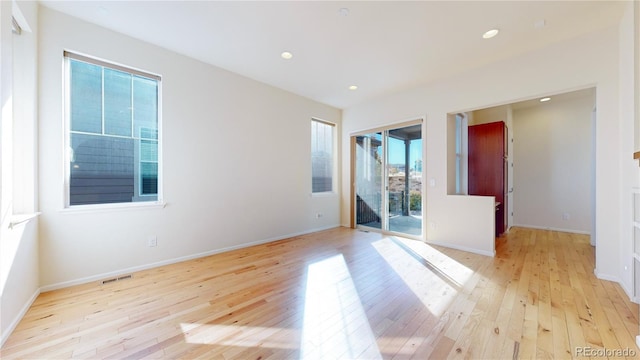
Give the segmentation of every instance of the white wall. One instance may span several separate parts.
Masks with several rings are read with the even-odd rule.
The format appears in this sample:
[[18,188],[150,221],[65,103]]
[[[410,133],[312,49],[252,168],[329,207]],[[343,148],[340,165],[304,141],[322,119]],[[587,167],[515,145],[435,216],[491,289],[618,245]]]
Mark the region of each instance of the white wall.
[[[630,226],[630,220],[621,218],[619,210],[621,206],[620,158],[630,156],[619,148],[622,120],[619,113],[618,62],[618,28],[614,27],[556,44],[510,59],[413,89],[347,109],[343,112],[343,149],[348,150],[349,134],[355,130],[362,130],[395,121],[426,114],[427,135],[425,140],[426,178],[435,180],[436,186],[427,188],[426,221],[434,223],[435,229],[428,225],[426,240],[454,247],[463,247],[486,253],[493,251],[493,200],[480,197],[447,196],[447,114],[511,103],[544,95],[597,86],[597,113],[598,121],[596,125],[597,157],[596,201],[597,205],[597,238],[600,246],[596,250],[597,273],[603,277],[620,280],[620,226]],[[349,180],[343,176],[342,223],[348,225],[349,207]],[[345,175],[349,165],[349,155],[345,153],[342,165]]]
[[14,75],[13,86],[14,118],[16,122],[13,129],[14,145],[14,171],[13,176],[14,198],[13,211],[18,214],[33,213],[37,206],[36,176],[37,172],[36,157],[37,143],[37,37],[38,5],[32,1],[20,1],[14,3],[14,11],[22,23],[23,28],[20,35],[14,35],[13,47],[14,57],[13,71]]
[[[0,249],[3,253],[2,278],[0,297],[0,345],[4,343],[17,325],[40,292],[39,283],[38,244],[38,221],[34,219],[15,226],[13,229],[3,231]],[[10,263],[6,263],[8,254],[9,258]],[[2,228],[5,229],[5,223]]]
[[[550,229],[590,234],[591,230],[592,212],[591,199],[592,167],[592,136],[591,115],[595,102],[593,94],[585,93],[582,97],[562,100],[560,96],[540,105],[514,110],[513,114],[514,142],[514,221],[516,226]],[[568,218],[562,218],[566,214]]]
[[[315,117],[340,124],[341,111],[116,33],[45,8],[40,8],[39,70],[40,74],[40,155],[39,182],[41,218],[40,225],[41,282],[45,290],[181,259],[340,225],[338,194],[321,197],[311,197],[310,120]],[[63,50],[75,51],[162,75],[163,99],[162,105],[164,189],[165,208],[88,212],[63,211],[63,138],[62,79]],[[158,247],[147,247],[147,237],[157,235]],[[314,217],[319,211],[325,215],[320,218]]]
[[[16,214],[27,214],[36,211],[35,174],[35,148],[36,100],[35,96],[37,87],[36,70],[37,38],[37,4],[33,2],[18,2],[2,1],[0,5],[0,30],[2,38],[0,56],[0,67],[2,71],[1,89],[3,102],[2,122],[3,142],[2,150],[9,150],[10,159],[4,158],[0,168],[4,186],[6,181],[15,186],[3,187],[2,195],[3,213],[0,234],[0,345],[4,342],[18,323],[39,292],[38,231],[37,218],[15,225],[11,225],[20,219]],[[24,29],[21,35],[12,35],[10,26],[12,13],[18,18]]]
[[473,121],[469,123],[469,126],[482,124],[500,121],[507,122],[509,107],[510,106],[506,105],[499,106],[481,109],[473,111]]
[[[632,255],[633,251],[633,228],[630,222],[633,217],[632,200],[632,188],[640,184],[640,174],[638,170],[638,161],[633,159],[633,153],[636,149],[634,144],[635,138],[634,124],[638,115],[636,113],[640,107],[640,94],[635,82],[640,66],[636,57],[636,52],[640,50],[638,40],[640,36],[637,25],[640,19],[636,17],[634,6],[638,6],[637,1],[627,3],[627,8],[621,21],[619,27],[620,34],[619,43],[620,54],[619,59],[619,103],[621,120],[620,135],[620,141],[616,146],[622,155],[619,160],[621,171],[619,178],[621,190],[619,197],[621,205],[620,210],[620,230],[621,246],[617,249],[620,259],[618,266],[621,270],[622,285],[628,293],[633,293],[633,279],[632,275],[633,263]],[[601,244],[598,239],[597,248]],[[596,227],[600,226],[598,221]]]
[[[633,4],[633,25],[634,30],[633,34],[634,42],[634,62],[635,66],[634,69],[640,68],[640,2],[634,1]],[[634,128],[634,147],[635,151],[640,150],[640,101],[636,101],[634,109],[635,115]],[[635,94],[640,94],[640,71],[634,71],[634,86]]]
[[508,130],[507,139],[508,139],[507,150],[507,211],[508,209],[507,218],[507,232],[514,223],[514,192],[513,194],[515,184],[514,173],[514,142],[513,140],[516,132],[513,123],[513,113],[512,106],[508,104],[506,122]]

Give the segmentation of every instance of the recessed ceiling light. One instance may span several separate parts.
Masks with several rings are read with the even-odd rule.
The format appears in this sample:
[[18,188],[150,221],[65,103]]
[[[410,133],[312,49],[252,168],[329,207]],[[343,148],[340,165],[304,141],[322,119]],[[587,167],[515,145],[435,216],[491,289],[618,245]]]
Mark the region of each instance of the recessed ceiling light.
[[542,98],[538,101],[542,102],[546,102],[551,100],[551,98],[549,97],[546,97]]
[[358,89],[358,86],[354,85],[350,85],[348,89],[354,91]]
[[293,58],[293,54],[290,52],[286,51],[281,53],[281,57],[286,60],[289,60]]
[[546,25],[546,21],[545,19],[541,19],[534,22],[534,28],[539,29],[541,29],[545,27]]
[[482,36],[484,39],[489,39],[495,36],[499,33],[499,30],[497,29],[491,29],[484,33]]

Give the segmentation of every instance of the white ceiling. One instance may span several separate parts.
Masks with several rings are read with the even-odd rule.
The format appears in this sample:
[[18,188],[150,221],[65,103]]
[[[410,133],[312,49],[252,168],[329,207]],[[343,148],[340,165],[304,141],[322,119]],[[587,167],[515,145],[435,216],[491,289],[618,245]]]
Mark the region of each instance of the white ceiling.
[[[267,1],[59,1],[40,0],[43,5],[51,8],[274,86],[340,108],[346,108],[355,104],[461,72],[615,24],[620,19],[625,3],[616,1],[302,1],[275,2]],[[502,31],[494,39],[483,40],[481,34],[495,26]],[[288,50],[295,55],[291,60],[282,60],[280,53]],[[358,85],[358,91],[348,90],[349,85]],[[346,16],[341,13],[342,7],[349,10]],[[544,27],[534,26],[543,20]]]
[[556,103],[560,103],[565,101],[572,100],[580,98],[591,98],[593,102],[593,106],[595,106],[596,92],[596,88],[590,88],[559,94],[551,95],[549,96],[550,100],[547,102],[540,102],[540,98],[536,98],[511,104],[510,105],[513,110],[520,110],[529,108],[534,107],[542,107],[550,105]]

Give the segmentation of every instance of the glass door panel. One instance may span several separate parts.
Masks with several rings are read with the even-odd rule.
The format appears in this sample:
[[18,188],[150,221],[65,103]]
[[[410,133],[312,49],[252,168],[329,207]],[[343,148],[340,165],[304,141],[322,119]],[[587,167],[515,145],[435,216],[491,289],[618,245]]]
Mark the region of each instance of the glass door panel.
[[386,172],[387,183],[388,225],[386,230],[413,235],[421,235],[422,231],[422,151],[421,124],[389,130],[384,133],[387,137]]
[[356,136],[355,157],[356,164],[355,165],[356,213],[356,225],[363,226],[382,229],[383,209],[382,203],[383,175],[383,151],[382,132]]
[[423,223],[422,210],[422,181],[423,159],[422,124],[407,126],[363,135],[355,136],[355,164],[354,168],[355,180],[355,225],[415,236],[421,236]]

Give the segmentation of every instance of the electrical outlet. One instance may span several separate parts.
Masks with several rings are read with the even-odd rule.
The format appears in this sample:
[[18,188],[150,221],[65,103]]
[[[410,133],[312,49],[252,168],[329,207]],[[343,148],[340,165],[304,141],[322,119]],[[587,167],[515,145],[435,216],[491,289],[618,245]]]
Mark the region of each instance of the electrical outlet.
[[568,213],[563,213],[562,218],[564,220],[569,220],[570,218],[570,214]]
[[323,213],[316,213],[316,218],[318,218],[318,219],[323,217]]
[[157,237],[155,236],[150,236],[148,239],[148,247],[156,247],[157,245]]

